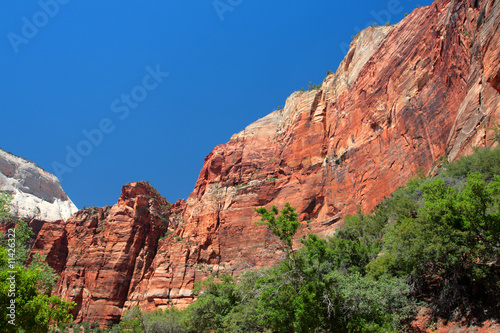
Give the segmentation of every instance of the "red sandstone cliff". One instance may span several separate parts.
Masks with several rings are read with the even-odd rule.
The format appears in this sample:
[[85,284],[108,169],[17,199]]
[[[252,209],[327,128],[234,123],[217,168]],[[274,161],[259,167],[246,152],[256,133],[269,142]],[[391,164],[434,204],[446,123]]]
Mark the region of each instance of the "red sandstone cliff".
[[148,183],[140,182],[124,186],[118,203],[112,207],[97,208],[93,207],[81,210],[65,222],[45,223],[38,234],[32,250],[47,256],[47,261],[57,272],[60,276],[55,288],[55,294],[77,303],[75,314],[77,320],[117,321],[121,315],[122,309],[131,291],[135,289],[145,277],[157,253],[159,238],[164,235],[169,223],[169,214],[168,203]]
[[397,25],[366,29],[355,38],[348,54],[335,73],[328,76],[319,90],[293,93],[287,100],[284,109],[276,111],[250,125],[227,143],[216,147],[206,158],[193,192],[186,202],[180,201],[166,210],[167,203],[145,183],[134,183],[124,187],[121,198],[115,206],[90,212],[80,211],[66,223],[44,224],[33,249],[47,255],[47,260],[61,274],[55,294],[78,302],[77,319],[105,321],[118,319],[124,309],[137,305],[146,310],[174,305],[182,307],[192,301],[191,291],[194,281],[205,278],[207,271],[216,270],[237,274],[248,268],[270,265],[280,257],[275,241],[266,229],[255,225],[257,216],[252,207],[276,205],[281,207],[286,201],[298,209],[301,221],[310,220],[311,231],[326,235],[342,224],[343,217],[356,211],[358,205],[368,212],[383,198],[402,185],[420,168],[429,173],[443,155],[450,160],[471,152],[472,146],[493,145],[492,124],[500,121],[500,2],[493,0],[480,1],[437,0],[429,7],[419,8]]

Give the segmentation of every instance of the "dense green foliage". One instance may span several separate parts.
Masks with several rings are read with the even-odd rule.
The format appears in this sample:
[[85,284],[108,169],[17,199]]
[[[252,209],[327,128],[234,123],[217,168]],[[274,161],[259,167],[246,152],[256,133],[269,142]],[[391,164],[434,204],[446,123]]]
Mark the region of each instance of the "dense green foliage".
[[[56,278],[55,272],[45,263],[40,255],[35,255],[28,266],[25,265],[29,252],[28,243],[33,232],[26,222],[18,219],[16,227],[8,229],[6,235],[0,235],[0,332],[16,332],[20,331],[35,332],[47,332],[51,324],[68,322],[73,318],[69,312],[73,305],[62,300],[55,296],[48,296],[54,285]],[[0,193],[0,223],[5,223],[16,220],[10,213],[10,196],[4,193]]]
[[387,227],[382,255],[368,265],[369,276],[377,276],[388,273],[394,276],[405,277],[414,289],[414,295],[427,294],[433,297],[431,304],[436,315],[447,317],[451,316],[460,317],[468,314],[480,317],[485,316],[485,310],[494,309],[498,304],[499,294],[499,268],[498,261],[500,254],[499,246],[500,226],[500,176],[494,174],[492,182],[487,183],[480,173],[469,173],[464,183],[460,182],[455,186],[447,185],[443,178],[423,181],[414,192],[419,191],[423,198],[408,216],[398,215],[393,223]]
[[287,204],[280,213],[276,207],[269,209],[257,208],[262,220],[257,223],[268,226],[279,240],[285,259],[274,267],[253,271],[249,271],[242,275],[237,283],[232,276],[222,275],[216,279],[212,277],[196,286],[194,292],[199,299],[184,311],[169,310],[160,315],[152,313],[142,313],[136,309],[129,312],[119,326],[139,332],[145,331],[154,332],[152,325],[165,326],[167,316],[178,324],[176,332],[260,332],[264,331],[283,332],[396,332],[401,325],[401,320],[409,316],[415,308],[415,303],[409,296],[409,289],[403,279],[391,276],[375,279],[366,275],[364,266],[376,257],[381,247],[382,226],[361,215],[348,219],[346,227],[332,238],[326,240],[312,234],[302,240],[303,246],[297,251],[292,251],[292,238],[299,226],[294,208]]

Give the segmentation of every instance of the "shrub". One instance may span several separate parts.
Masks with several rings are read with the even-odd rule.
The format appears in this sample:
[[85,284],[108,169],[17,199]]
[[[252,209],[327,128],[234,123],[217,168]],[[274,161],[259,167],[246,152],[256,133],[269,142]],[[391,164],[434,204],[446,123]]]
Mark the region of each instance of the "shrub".
[[309,82],[308,86],[308,90],[320,90],[322,87],[322,83],[317,84]]

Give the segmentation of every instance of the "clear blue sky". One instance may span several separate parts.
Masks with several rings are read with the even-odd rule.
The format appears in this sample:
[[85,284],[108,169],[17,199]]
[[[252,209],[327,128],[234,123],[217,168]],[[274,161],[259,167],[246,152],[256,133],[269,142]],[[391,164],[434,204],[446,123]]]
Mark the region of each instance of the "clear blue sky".
[[[112,205],[118,200],[122,185],[133,181],[148,180],[171,202],[188,197],[194,186],[205,157],[217,145],[229,141],[231,135],[276,109],[294,91],[323,80],[326,69],[336,70],[344,55],[343,50],[357,30],[374,23],[397,22],[417,6],[417,0],[345,1],[310,0],[306,1],[224,0],[104,1],[42,0],[38,1],[2,1],[0,5],[0,147],[32,161],[61,178],[63,188],[78,207]],[[431,1],[418,0],[420,5],[429,5]]]

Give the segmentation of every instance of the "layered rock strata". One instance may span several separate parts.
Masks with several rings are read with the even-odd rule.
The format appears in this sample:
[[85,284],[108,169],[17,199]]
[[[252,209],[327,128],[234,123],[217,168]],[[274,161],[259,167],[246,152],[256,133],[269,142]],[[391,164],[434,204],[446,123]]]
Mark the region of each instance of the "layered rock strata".
[[[298,236],[311,232],[326,236],[342,225],[343,218],[360,208],[367,213],[382,199],[415,175],[419,169],[429,174],[443,159],[453,160],[472,151],[473,146],[494,146],[493,124],[500,122],[500,2],[492,0],[480,1],[437,0],[430,6],[417,9],[397,25],[366,29],[354,38],[349,52],[335,73],[327,76],[320,89],[294,93],[287,99],[284,109],[276,111],[250,125],[225,144],[218,146],[207,156],[194,190],[187,201],[179,201],[159,214],[157,204],[167,204],[142,182],[126,186],[117,205],[90,213],[81,211],[64,224],[43,225],[33,250],[47,254],[47,260],[61,275],[55,294],[78,301],[77,320],[117,321],[123,310],[137,305],[147,310],[175,305],[181,308],[192,302],[192,284],[214,271],[237,275],[246,270],[270,265],[281,258],[276,240],[265,227],[256,226],[257,215],[253,207],[275,205],[281,208],[287,202],[296,207],[303,225]],[[103,230],[98,230],[103,219]]]
[[74,309],[76,321],[118,322],[129,295],[147,276],[151,264],[158,255],[157,251],[160,239],[165,233],[169,224],[169,212],[168,203],[145,181],[124,186],[118,203],[112,207],[97,208],[93,207],[79,211],[65,222],[44,223],[32,248],[32,252],[38,252],[46,256],[46,261],[61,275],[55,287],[54,293],[69,301],[75,301],[78,306]]
[[78,210],[63,190],[57,177],[39,167],[34,163],[11,154],[1,149],[0,150],[0,191],[6,192],[13,195],[12,206],[13,212],[23,218],[30,219],[35,218],[46,221],[65,220]]

